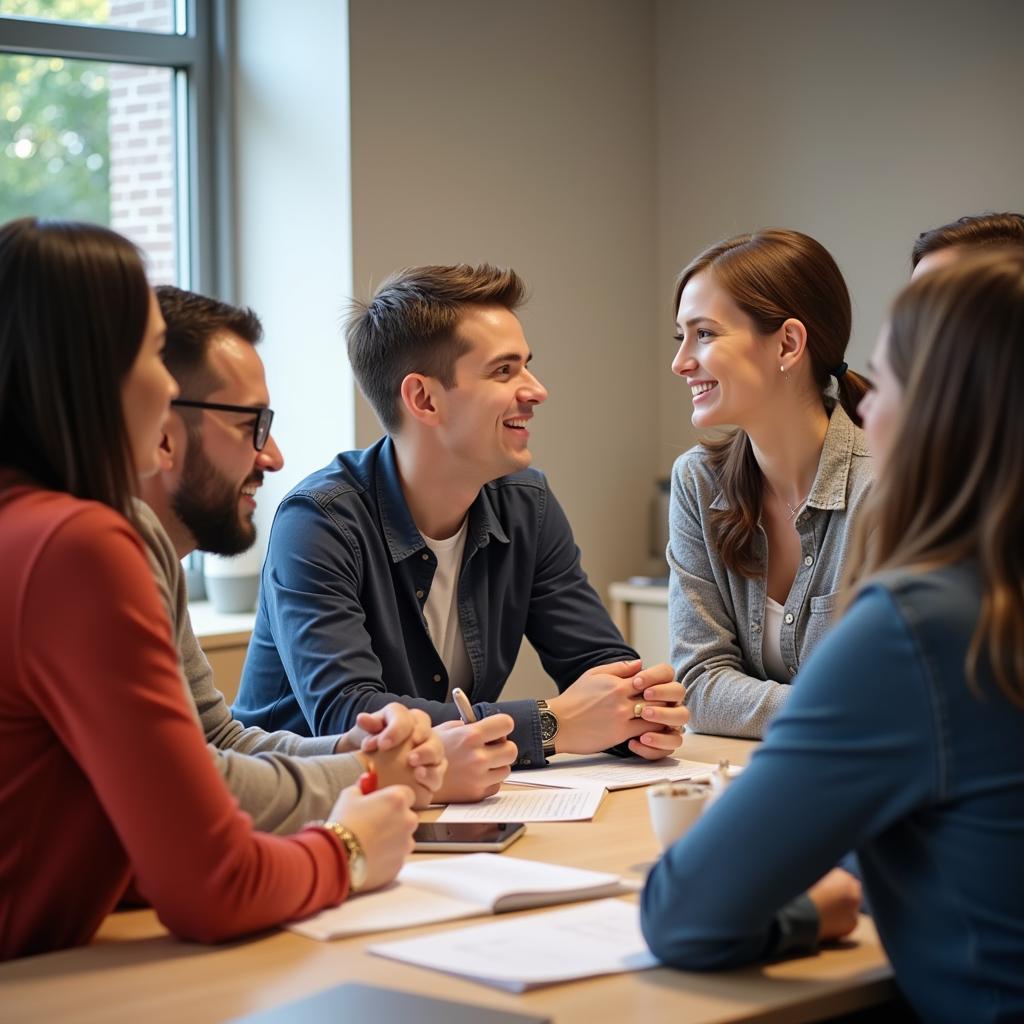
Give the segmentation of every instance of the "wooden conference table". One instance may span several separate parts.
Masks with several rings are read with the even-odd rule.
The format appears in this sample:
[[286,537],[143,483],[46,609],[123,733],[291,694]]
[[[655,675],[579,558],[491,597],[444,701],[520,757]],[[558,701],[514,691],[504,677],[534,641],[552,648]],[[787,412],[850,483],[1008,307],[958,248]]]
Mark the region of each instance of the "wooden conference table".
[[[188,1023],[218,1022],[284,1003],[349,980],[551,1017],[560,1024],[588,1021],[705,1024],[742,1021],[808,1022],[882,1003],[895,994],[891,972],[870,919],[864,918],[849,942],[808,958],[717,974],[684,973],[664,968],[555,985],[516,996],[470,981],[365,954],[370,935],[322,944],[281,930],[210,948],[176,941],[169,937],[151,910],[112,914],[88,947],[28,958],[0,965],[0,1019],[9,1024],[22,1021]],[[509,849],[511,855],[642,877],[659,852],[647,819],[645,790],[635,789],[609,793],[592,822],[528,825],[528,834]],[[688,734],[680,756],[715,763],[721,756],[743,764],[755,743]],[[396,937],[487,922],[487,917],[389,933]],[[346,1020],[343,1006],[337,1019]]]

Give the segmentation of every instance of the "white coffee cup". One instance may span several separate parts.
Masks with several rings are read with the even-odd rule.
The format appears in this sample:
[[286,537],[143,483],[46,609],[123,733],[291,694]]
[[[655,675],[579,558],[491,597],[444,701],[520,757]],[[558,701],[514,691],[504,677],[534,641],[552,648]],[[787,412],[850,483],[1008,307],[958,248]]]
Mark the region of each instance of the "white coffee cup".
[[657,784],[648,788],[647,793],[649,812],[654,833],[663,849],[667,848],[689,830],[703,811],[708,795],[708,787],[681,782]]

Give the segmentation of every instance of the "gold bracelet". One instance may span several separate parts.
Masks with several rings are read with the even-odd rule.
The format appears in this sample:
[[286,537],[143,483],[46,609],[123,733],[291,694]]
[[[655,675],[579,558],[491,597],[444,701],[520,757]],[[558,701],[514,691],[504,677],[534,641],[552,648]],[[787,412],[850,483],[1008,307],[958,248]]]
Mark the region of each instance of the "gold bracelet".
[[348,864],[350,889],[357,892],[366,881],[367,869],[367,863],[364,851],[358,839],[350,829],[338,822],[327,820],[310,821],[306,827],[316,827],[331,832],[341,843],[345,850]]
[[347,848],[349,843],[349,839],[353,834],[339,823],[332,821],[324,820],[311,823],[317,827],[327,830],[333,833],[342,844]]

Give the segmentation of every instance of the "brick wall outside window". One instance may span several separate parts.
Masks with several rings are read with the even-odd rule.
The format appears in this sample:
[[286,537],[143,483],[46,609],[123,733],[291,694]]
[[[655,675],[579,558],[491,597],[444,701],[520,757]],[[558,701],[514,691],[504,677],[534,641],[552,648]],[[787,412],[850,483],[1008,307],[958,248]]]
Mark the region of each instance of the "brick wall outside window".
[[[113,64],[109,65],[109,103],[111,227],[132,239],[146,252],[151,283],[176,283],[176,224],[174,98],[174,77],[172,69]],[[110,0],[109,26],[166,31],[173,18],[173,0]]]

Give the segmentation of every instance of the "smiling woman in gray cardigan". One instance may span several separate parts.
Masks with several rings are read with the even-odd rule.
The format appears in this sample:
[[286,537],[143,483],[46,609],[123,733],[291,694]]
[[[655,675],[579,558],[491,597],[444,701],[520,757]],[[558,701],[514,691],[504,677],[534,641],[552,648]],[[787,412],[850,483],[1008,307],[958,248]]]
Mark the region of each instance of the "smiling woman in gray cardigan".
[[678,459],[673,470],[668,559],[671,568],[669,606],[673,665],[686,688],[691,727],[701,732],[760,738],[789,693],[789,682],[829,626],[851,525],[871,480],[870,460],[855,408],[868,384],[843,361],[852,319],[848,291],[835,261],[817,241],[795,231],[768,230],[723,241],[697,256],[680,275],[676,293],[679,350],[671,368],[691,386],[694,426],[704,429],[731,426],[737,429],[702,443]]

